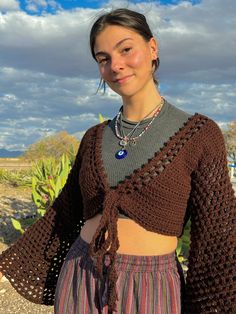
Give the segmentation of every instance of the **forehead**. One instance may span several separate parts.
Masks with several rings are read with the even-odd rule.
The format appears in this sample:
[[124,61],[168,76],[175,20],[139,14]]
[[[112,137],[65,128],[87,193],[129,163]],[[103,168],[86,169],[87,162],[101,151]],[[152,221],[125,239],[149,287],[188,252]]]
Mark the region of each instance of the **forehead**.
[[105,28],[102,32],[97,35],[95,42],[94,48],[95,54],[97,51],[104,50],[108,49],[107,50],[112,48],[119,42],[126,38],[128,38],[132,40],[142,40],[142,36],[135,31],[131,29],[116,25],[109,25],[105,27]]

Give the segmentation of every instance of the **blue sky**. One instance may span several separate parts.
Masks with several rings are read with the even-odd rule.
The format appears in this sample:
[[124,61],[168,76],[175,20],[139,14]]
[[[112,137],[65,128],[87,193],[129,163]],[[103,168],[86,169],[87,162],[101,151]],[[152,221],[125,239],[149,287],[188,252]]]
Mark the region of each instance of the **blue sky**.
[[[97,9],[102,7],[109,1],[103,0],[87,0],[82,1],[78,0],[69,0],[65,1],[61,0],[56,0],[58,1],[54,1],[64,10],[70,10],[78,8],[92,8]],[[163,5],[170,5],[175,4],[175,5],[181,2],[181,0],[164,0],[154,1],[134,0],[129,0],[125,1],[128,3],[132,3],[136,4],[146,2],[146,3],[157,2]],[[30,1],[24,0],[20,0],[20,8],[24,10],[30,14],[41,14],[43,10],[44,11],[45,11],[45,7],[43,5],[39,6],[40,10],[36,13],[31,11],[27,9],[27,5],[28,5]],[[48,5],[46,9],[47,13],[55,13],[56,9],[49,5]],[[201,1],[199,0],[186,0],[194,5],[199,3]]]
[[98,113],[111,118],[115,116],[121,104],[121,99],[108,89],[105,95],[95,94],[99,81],[99,75],[97,65],[91,57],[89,49],[89,31],[97,16],[104,11],[124,6],[145,14],[154,35],[158,40],[161,64],[157,74],[160,84],[160,92],[170,103],[191,114],[197,112],[204,114],[216,121],[224,129],[229,121],[236,120],[236,43],[235,22],[236,0],[166,1],[142,1],[114,0],[104,1],[100,7],[101,1],[11,0],[0,0],[0,148],[6,148],[10,150],[24,150],[31,144],[45,136],[64,130],[80,139],[90,126],[99,123]]

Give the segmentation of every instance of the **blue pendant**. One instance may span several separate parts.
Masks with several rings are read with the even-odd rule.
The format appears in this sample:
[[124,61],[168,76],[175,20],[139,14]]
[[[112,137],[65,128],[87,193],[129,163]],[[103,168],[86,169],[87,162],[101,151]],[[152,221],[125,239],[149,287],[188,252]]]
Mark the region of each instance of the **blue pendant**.
[[122,150],[117,151],[115,155],[116,159],[123,159],[127,156],[128,152],[124,149],[120,149]]

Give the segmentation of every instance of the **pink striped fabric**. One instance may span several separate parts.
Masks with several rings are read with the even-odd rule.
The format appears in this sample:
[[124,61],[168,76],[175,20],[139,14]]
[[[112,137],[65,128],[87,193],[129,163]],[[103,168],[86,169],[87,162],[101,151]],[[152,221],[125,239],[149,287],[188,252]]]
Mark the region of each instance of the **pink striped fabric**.
[[[128,314],[181,314],[181,290],[180,277],[176,266],[175,253],[170,254],[158,256],[138,256],[122,254],[117,254],[116,261],[116,267],[118,275],[118,279],[116,287],[118,292],[117,313]],[[106,282],[99,278],[94,267],[93,262],[88,253],[88,244],[79,236],[69,251],[69,252],[61,270],[57,285],[55,299],[55,314],[109,314],[106,304]]]

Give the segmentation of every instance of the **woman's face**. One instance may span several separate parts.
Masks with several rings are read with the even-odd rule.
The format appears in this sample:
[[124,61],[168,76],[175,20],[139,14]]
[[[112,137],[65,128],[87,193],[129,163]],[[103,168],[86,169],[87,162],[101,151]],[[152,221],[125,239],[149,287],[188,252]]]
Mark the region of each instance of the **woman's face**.
[[111,89],[122,96],[132,96],[141,91],[144,90],[148,83],[153,82],[153,75],[152,77],[153,70],[152,61],[157,58],[157,45],[155,39],[151,38],[149,42],[146,42],[141,35],[130,29],[124,27],[113,25],[108,25],[97,37],[95,43],[94,50],[99,69],[101,76]]

